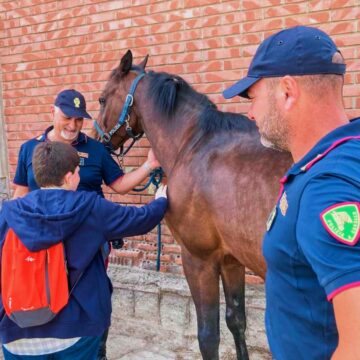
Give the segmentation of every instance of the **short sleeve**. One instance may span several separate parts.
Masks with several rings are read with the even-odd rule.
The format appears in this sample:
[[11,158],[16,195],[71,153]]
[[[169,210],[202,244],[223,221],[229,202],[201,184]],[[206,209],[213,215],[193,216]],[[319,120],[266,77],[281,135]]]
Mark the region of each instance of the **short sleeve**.
[[[0,249],[2,248],[6,233],[8,229],[7,223],[6,223],[4,215],[4,212],[0,210]],[[0,253],[1,255],[1,250]]]
[[124,173],[120,166],[117,164],[108,151],[105,147],[106,146],[102,146],[102,151],[103,153],[102,158],[102,162],[101,166],[102,170],[102,176],[104,181],[106,185],[109,185],[119,178],[124,175]]
[[18,185],[24,186],[28,186],[27,174],[26,157],[26,151],[24,146],[23,144],[20,148],[15,176],[13,182]]
[[[324,289],[329,300],[330,300],[338,293],[350,287],[360,286],[360,241],[354,244],[344,243],[328,228],[326,222],[322,221],[322,217],[329,209],[338,208],[341,212],[343,204],[354,204],[354,208],[359,205],[360,197],[360,184],[353,180],[332,175],[321,175],[311,180],[304,190],[301,198],[296,229],[296,233],[299,246],[307,260],[316,274],[320,284]],[[337,219],[339,228],[346,226],[359,226],[358,219],[347,217],[343,215],[341,220]]]

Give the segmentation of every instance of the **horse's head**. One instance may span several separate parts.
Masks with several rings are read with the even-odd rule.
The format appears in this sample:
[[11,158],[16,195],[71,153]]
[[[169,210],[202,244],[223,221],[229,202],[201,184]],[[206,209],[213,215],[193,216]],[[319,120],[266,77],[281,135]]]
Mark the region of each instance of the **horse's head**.
[[143,133],[142,125],[140,120],[140,116],[136,108],[134,97],[137,85],[145,74],[145,68],[148,57],[147,55],[139,65],[134,66],[132,53],[129,49],[122,58],[118,67],[113,70],[107,83],[99,99],[100,107],[100,111],[95,127],[102,142],[109,144],[114,151],[124,144],[124,142],[130,138],[134,140],[140,138]]

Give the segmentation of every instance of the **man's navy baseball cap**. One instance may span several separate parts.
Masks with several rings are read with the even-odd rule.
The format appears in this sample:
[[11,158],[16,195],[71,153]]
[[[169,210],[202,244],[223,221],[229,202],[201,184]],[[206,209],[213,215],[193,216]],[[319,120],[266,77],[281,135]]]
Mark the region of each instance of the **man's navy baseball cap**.
[[79,92],[73,89],[68,89],[62,91],[58,94],[54,105],[60,108],[65,115],[69,117],[82,118],[91,119],[91,117],[86,111],[86,102],[84,96]]
[[336,59],[335,54],[340,53],[335,44],[327,34],[320,30],[312,27],[302,26],[297,26],[292,28],[286,29],[274,34],[263,41],[258,48],[250,65],[247,76],[242,79],[224,91],[223,94],[224,98],[228,99],[237,95],[248,98],[247,92],[250,87],[262,78],[273,77],[280,77],[290,75],[344,74],[347,66],[343,63],[336,63]]

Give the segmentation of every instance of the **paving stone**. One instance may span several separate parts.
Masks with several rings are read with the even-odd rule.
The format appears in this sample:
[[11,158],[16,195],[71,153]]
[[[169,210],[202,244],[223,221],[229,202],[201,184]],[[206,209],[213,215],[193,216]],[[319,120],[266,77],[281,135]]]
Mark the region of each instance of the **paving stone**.
[[135,317],[152,321],[156,324],[159,320],[159,295],[156,293],[150,293],[138,291],[135,294]]

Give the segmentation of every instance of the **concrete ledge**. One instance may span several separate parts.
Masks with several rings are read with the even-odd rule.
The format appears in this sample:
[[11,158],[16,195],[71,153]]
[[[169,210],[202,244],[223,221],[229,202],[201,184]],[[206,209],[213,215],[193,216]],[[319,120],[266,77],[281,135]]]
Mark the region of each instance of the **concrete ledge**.
[[[142,348],[145,352],[150,345],[156,345],[164,351],[163,359],[192,360],[201,359],[197,341],[196,318],[195,308],[185,278],[181,276],[116,265],[110,265],[108,272],[114,287],[113,300],[113,311],[111,333],[111,339],[123,339],[116,348],[111,344],[110,355],[116,352],[116,356],[112,355],[111,359],[122,358],[131,344],[124,343],[124,339],[130,337],[132,344],[136,346],[138,351]],[[264,311],[265,305],[263,285],[248,285],[246,289],[247,319],[247,331],[246,336],[251,359],[256,360],[271,359],[268,349],[264,327]],[[221,302],[221,342],[220,349],[221,359],[236,359],[233,338],[226,326],[225,319],[225,307],[223,296]],[[166,350],[170,354],[177,354],[166,356]]]

